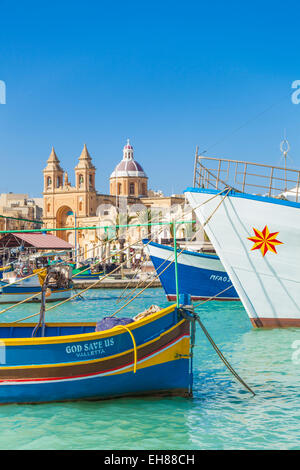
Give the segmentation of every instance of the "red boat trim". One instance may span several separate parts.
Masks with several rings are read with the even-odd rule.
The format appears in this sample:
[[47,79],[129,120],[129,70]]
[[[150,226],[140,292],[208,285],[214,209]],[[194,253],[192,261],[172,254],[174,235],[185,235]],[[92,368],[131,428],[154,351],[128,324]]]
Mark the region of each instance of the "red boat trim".
[[[104,371],[87,374],[78,375],[74,376],[56,377],[35,378],[13,379],[6,379],[0,380],[0,383],[6,384],[11,382],[15,383],[32,382],[44,382],[64,380],[70,380],[91,377],[99,375],[103,375],[120,370],[125,369],[133,365],[135,361],[131,361],[123,366],[112,369],[108,369]],[[144,361],[152,356],[154,356],[160,352],[169,348],[173,345],[181,340],[186,337],[189,338],[189,334],[183,334],[166,345],[141,358],[137,362],[139,363]]]

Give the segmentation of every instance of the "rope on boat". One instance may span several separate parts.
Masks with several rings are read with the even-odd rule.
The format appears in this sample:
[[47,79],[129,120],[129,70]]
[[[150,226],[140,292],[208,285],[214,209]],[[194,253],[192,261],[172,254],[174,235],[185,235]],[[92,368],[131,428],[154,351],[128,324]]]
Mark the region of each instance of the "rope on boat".
[[124,325],[119,325],[114,328],[122,328],[126,330],[130,335],[133,342],[134,354],[134,367],[133,372],[136,373],[137,365],[137,348],[135,339],[133,334],[129,328]]
[[[194,326],[196,321],[200,326],[205,335],[212,346],[222,361],[235,378],[254,396],[256,395],[255,393],[245,382],[233,368],[216,344],[208,332],[201,320],[198,314],[195,313],[193,307],[184,306],[184,308],[180,308],[180,312],[183,318],[187,319],[187,320],[191,322]],[[194,345],[192,342],[192,348]],[[194,328],[195,331],[195,327]]]
[[[78,292],[73,296],[45,310],[46,311],[48,311],[64,303],[77,297],[81,298],[79,299],[84,299],[81,294],[93,287],[97,284],[101,282],[107,277],[115,272],[124,264],[129,260],[125,260],[122,264],[118,266],[112,271],[96,281],[96,282],[87,288]],[[42,293],[42,291],[39,292],[34,294],[34,295],[27,298],[0,311],[0,314],[5,313],[5,312],[14,308],[28,301],[38,295]],[[37,313],[29,316],[22,319],[16,321],[16,323],[23,320],[31,318],[38,315],[39,313],[40,312]],[[128,247],[127,245],[127,247],[121,250],[120,251],[120,252],[125,251]],[[129,258],[130,261],[134,255],[134,254]],[[54,266],[57,266],[62,263],[58,263]],[[145,245],[146,246],[149,244],[151,240]],[[108,256],[104,261],[109,258]],[[143,239],[141,239],[137,241],[141,241]],[[75,286],[74,290],[77,290]],[[24,278],[20,279],[23,280]],[[10,285],[12,284],[7,284]]]
[[[127,260],[126,260],[114,269],[114,270],[102,277],[86,288],[75,294],[69,298],[62,301],[52,306],[45,310],[45,312],[49,311],[79,296],[83,293],[92,288],[96,285],[100,283],[106,278],[121,268],[121,266],[125,264],[129,260],[133,258],[134,254]],[[20,319],[13,322],[11,323],[18,323],[27,319],[32,318],[40,314],[40,312],[38,312],[34,314]]]
[[197,307],[204,304],[209,301],[213,300],[220,295],[233,287],[231,283],[230,286],[229,286],[223,290],[219,292],[213,296],[209,298],[204,301],[194,304],[193,303],[194,307]]
[[[133,258],[134,254],[112,271],[99,279],[94,283],[86,288],[75,294],[69,298],[62,301],[45,310],[45,312],[49,311],[75,298],[79,297],[83,293],[87,291],[95,286],[101,282],[110,275],[117,271],[119,269],[126,263]],[[211,218],[223,202],[227,196],[231,188],[226,188],[221,191],[202,203],[194,209],[188,212],[185,216],[192,212],[197,208],[212,200],[223,193],[227,190],[225,195],[209,217],[202,227],[196,232],[192,238],[193,241],[199,230],[201,230]],[[149,283],[149,284],[138,293],[121,307],[112,314],[111,317],[115,315],[134,300],[148,288],[149,288],[160,275],[175,262],[175,257],[174,260],[168,264],[160,274],[155,276]],[[18,323],[27,319],[32,318],[40,314],[40,311],[34,314],[20,319],[13,322],[14,323]],[[137,243],[142,241],[143,237],[139,240],[134,242],[121,250],[118,251],[117,254],[122,252],[126,250],[131,246]],[[152,241],[151,239],[143,246],[145,247]],[[174,254],[172,253],[162,264],[170,258]],[[185,250],[182,249],[177,256],[178,256]],[[104,261],[110,257],[104,259]]]
[[[194,240],[194,239],[199,231],[204,228],[206,224],[207,224],[221,204],[222,204],[224,200],[232,188],[225,188],[210,198],[200,204],[194,209],[192,209],[182,216],[185,217],[190,213],[207,203],[214,199],[218,196],[222,194],[226,191],[226,193],[224,197],[209,217],[205,222],[203,226],[202,225],[193,236],[190,241]],[[123,295],[126,291],[129,285],[130,285],[130,280],[129,282],[117,300],[117,304],[118,303],[122,300],[124,300],[131,296],[135,291],[143,285],[146,281],[142,279],[134,289],[130,291],[130,293],[125,296]],[[174,254],[172,254],[162,262],[157,269],[157,270],[161,268],[172,256]],[[184,250],[183,248],[178,254],[177,257],[179,257]],[[151,240],[145,245],[145,247],[149,244]],[[173,262],[171,262],[169,266],[176,260],[174,258]],[[135,277],[137,273],[136,273],[134,277]]]
[[[155,280],[162,274],[166,271],[166,269],[170,267],[175,261],[175,256],[173,261],[170,260],[174,254],[172,251],[171,253],[159,266],[156,271],[158,271],[167,261],[171,261],[170,262],[160,273],[156,275],[154,279],[149,282],[151,283],[147,285],[139,294],[141,293],[152,284],[154,280]],[[120,300],[124,300],[133,295],[134,292],[143,285],[146,281],[142,280],[143,281],[139,282],[137,286],[126,295],[128,296],[122,297],[124,298]],[[190,241],[194,241],[193,240],[197,235],[200,230],[202,230],[202,226],[198,229],[193,236]],[[184,247],[177,255],[178,258],[181,255],[184,250]],[[122,308],[126,306],[129,302],[125,304],[116,312],[114,314],[121,310]],[[131,300],[134,300],[137,296],[131,298]],[[150,241],[144,246],[146,247],[150,242]]]
[[[125,307],[131,303],[134,300],[149,287],[151,286],[153,282],[171,266],[175,261],[175,257],[174,256],[174,260],[169,263],[160,273],[155,276],[153,280],[144,288],[133,297],[127,302],[113,313],[111,316],[112,317],[118,313]],[[229,188],[226,188],[216,195],[203,203],[200,204],[197,208],[209,201],[213,199],[224,192],[226,190],[227,190],[225,195],[221,200],[217,206],[213,211],[205,222],[204,224],[199,230],[205,226],[209,221],[224,201],[231,190],[230,186]],[[184,250],[183,248],[177,255],[177,258]],[[172,252],[171,254],[162,264],[170,258],[173,254]],[[193,239],[196,235],[198,231],[197,231],[192,238],[193,241]]]
[[36,297],[41,294],[41,291],[40,291],[29,297],[20,301],[19,302],[12,305],[0,311],[0,314],[2,314],[26,302],[35,297]]

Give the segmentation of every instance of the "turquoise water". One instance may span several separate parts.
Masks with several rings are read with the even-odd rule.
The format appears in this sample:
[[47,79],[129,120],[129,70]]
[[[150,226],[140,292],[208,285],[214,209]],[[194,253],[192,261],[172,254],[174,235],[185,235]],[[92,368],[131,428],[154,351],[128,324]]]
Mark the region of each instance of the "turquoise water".
[[[294,341],[300,341],[300,329],[256,330],[252,328],[245,311],[239,302],[211,302],[198,309],[201,319],[227,359],[246,382],[253,388],[257,395],[253,397],[240,386],[225,368],[201,331],[197,330],[194,364],[194,397],[190,399],[176,398],[158,398],[122,399],[99,402],[82,402],[35,405],[8,405],[0,407],[0,417],[1,449],[149,449],[189,450],[193,449],[300,449],[300,362],[292,346]],[[64,321],[97,320],[114,312],[117,306],[116,301],[122,291],[100,289],[87,292],[82,300],[76,300],[50,312],[47,317],[48,321]],[[153,303],[163,307],[167,305],[162,289],[149,289],[118,316],[134,316]],[[34,304],[28,304],[1,316],[3,321],[11,321],[36,312],[39,307]]]

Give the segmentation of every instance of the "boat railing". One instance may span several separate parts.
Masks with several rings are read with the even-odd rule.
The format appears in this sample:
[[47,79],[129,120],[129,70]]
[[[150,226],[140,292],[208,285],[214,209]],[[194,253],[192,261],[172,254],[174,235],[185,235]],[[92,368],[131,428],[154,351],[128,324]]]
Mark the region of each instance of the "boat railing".
[[300,202],[300,171],[293,169],[250,162],[212,157],[201,156],[196,154],[195,158],[194,177],[194,187],[221,190],[229,186],[236,191],[246,193],[292,200],[296,202]]

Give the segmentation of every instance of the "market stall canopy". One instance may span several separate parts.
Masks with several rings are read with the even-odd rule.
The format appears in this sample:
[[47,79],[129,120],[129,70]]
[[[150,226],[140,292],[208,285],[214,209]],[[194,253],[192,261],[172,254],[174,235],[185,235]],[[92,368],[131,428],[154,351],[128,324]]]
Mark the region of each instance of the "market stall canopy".
[[41,250],[59,250],[66,249],[70,250],[74,247],[71,244],[65,241],[60,238],[50,234],[42,233],[28,233],[10,233],[6,235],[0,239],[0,248],[13,248],[22,246],[25,248],[35,248]]

